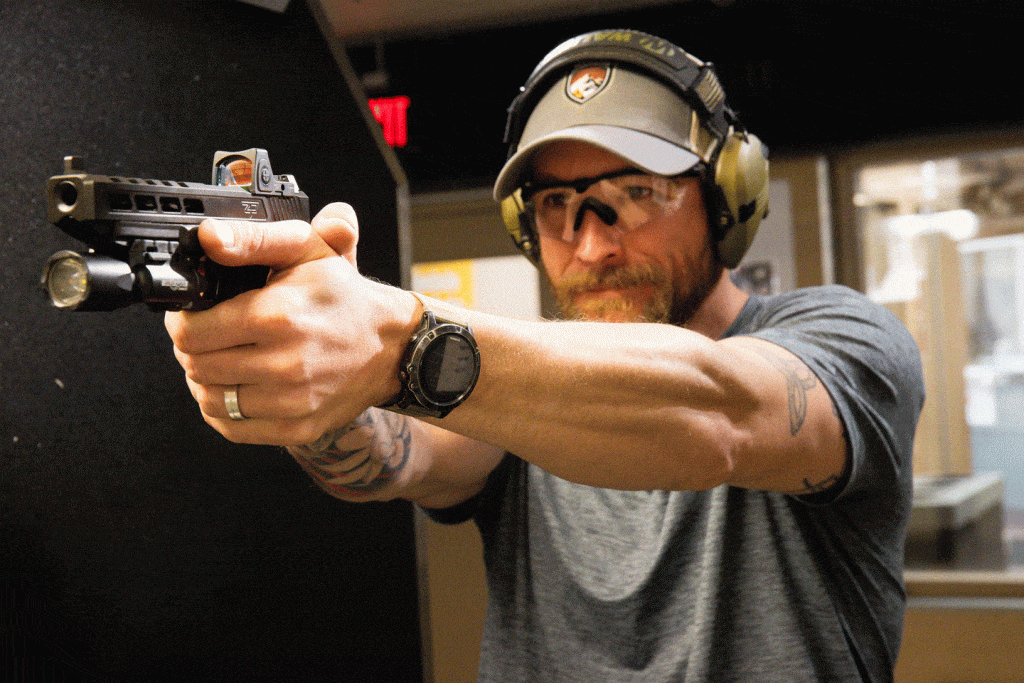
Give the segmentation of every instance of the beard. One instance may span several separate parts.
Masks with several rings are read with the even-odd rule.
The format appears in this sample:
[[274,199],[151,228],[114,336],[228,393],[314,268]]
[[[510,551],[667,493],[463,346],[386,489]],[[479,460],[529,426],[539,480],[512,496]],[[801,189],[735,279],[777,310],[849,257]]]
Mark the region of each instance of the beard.
[[[665,323],[685,325],[710,295],[724,268],[718,260],[709,240],[700,254],[683,259],[678,265],[680,282],[677,287],[664,267],[647,264],[632,266],[612,266],[601,271],[568,276],[556,283],[549,280],[558,305],[566,318],[576,320]],[[624,295],[580,301],[579,297],[589,292],[608,290],[637,290],[643,288],[651,289],[651,295],[641,301]]]

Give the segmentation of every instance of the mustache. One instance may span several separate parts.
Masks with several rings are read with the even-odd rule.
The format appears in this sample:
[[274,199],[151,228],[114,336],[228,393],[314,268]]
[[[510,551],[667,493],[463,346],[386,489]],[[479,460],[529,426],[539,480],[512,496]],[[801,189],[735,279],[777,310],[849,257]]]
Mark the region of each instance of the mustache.
[[634,266],[622,266],[611,268],[595,273],[582,273],[566,277],[555,286],[556,290],[560,295],[570,297],[592,291],[606,289],[622,289],[634,287],[663,285],[668,280],[665,272],[650,265],[638,265]]

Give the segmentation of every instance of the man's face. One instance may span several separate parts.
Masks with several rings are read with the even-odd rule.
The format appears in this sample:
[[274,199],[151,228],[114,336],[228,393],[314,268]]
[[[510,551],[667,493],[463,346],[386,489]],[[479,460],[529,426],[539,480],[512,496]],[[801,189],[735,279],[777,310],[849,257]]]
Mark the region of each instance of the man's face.
[[[670,211],[632,230],[624,231],[617,225],[608,226],[593,210],[584,210],[578,227],[570,241],[539,234],[542,263],[563,313],[569,318],[615,322],[635,321],[685,323],[705,299],[722,271],[709,236],[699,178],[685,178],[678,182],[678,198]],[[551,143],[539,152],[533,162],[534,182],[547,183],[596,177],[629,168],[629,164],[619,157],[586,143],[571,141]]]

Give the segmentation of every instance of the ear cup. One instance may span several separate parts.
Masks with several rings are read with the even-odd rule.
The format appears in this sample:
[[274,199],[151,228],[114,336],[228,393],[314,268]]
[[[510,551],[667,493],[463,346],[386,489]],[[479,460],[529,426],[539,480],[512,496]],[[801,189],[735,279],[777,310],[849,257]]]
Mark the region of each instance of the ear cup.
[[756,136],[743,132],[732,132],[724,141],[715,161],[713,181],[717,189],[718,206],[709,207],[709,220],[718,222],[717,238],[720,259],[727,268],[735,268],[753,241],[760,223],[768,212],[769,177],[767,149]]
[[531,225],[525,211],[525,207],[521,195],[521,190],[518,190],[500,202],[502,218],[508,233],[515,245],[527,256],[530,261],[539,266],[539,247]]

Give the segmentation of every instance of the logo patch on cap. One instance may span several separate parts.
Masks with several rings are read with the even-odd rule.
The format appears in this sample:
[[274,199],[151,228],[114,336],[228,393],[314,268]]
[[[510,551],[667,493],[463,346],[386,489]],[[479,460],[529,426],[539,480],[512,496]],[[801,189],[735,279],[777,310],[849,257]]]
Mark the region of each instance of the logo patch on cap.
[[602,90],[607,84],[610,78],[612,67],[608,64],[601,65],[589,65],[577,68],[569,75],[566,86],[566,93],[569,98],[578,103],[583,104]]

